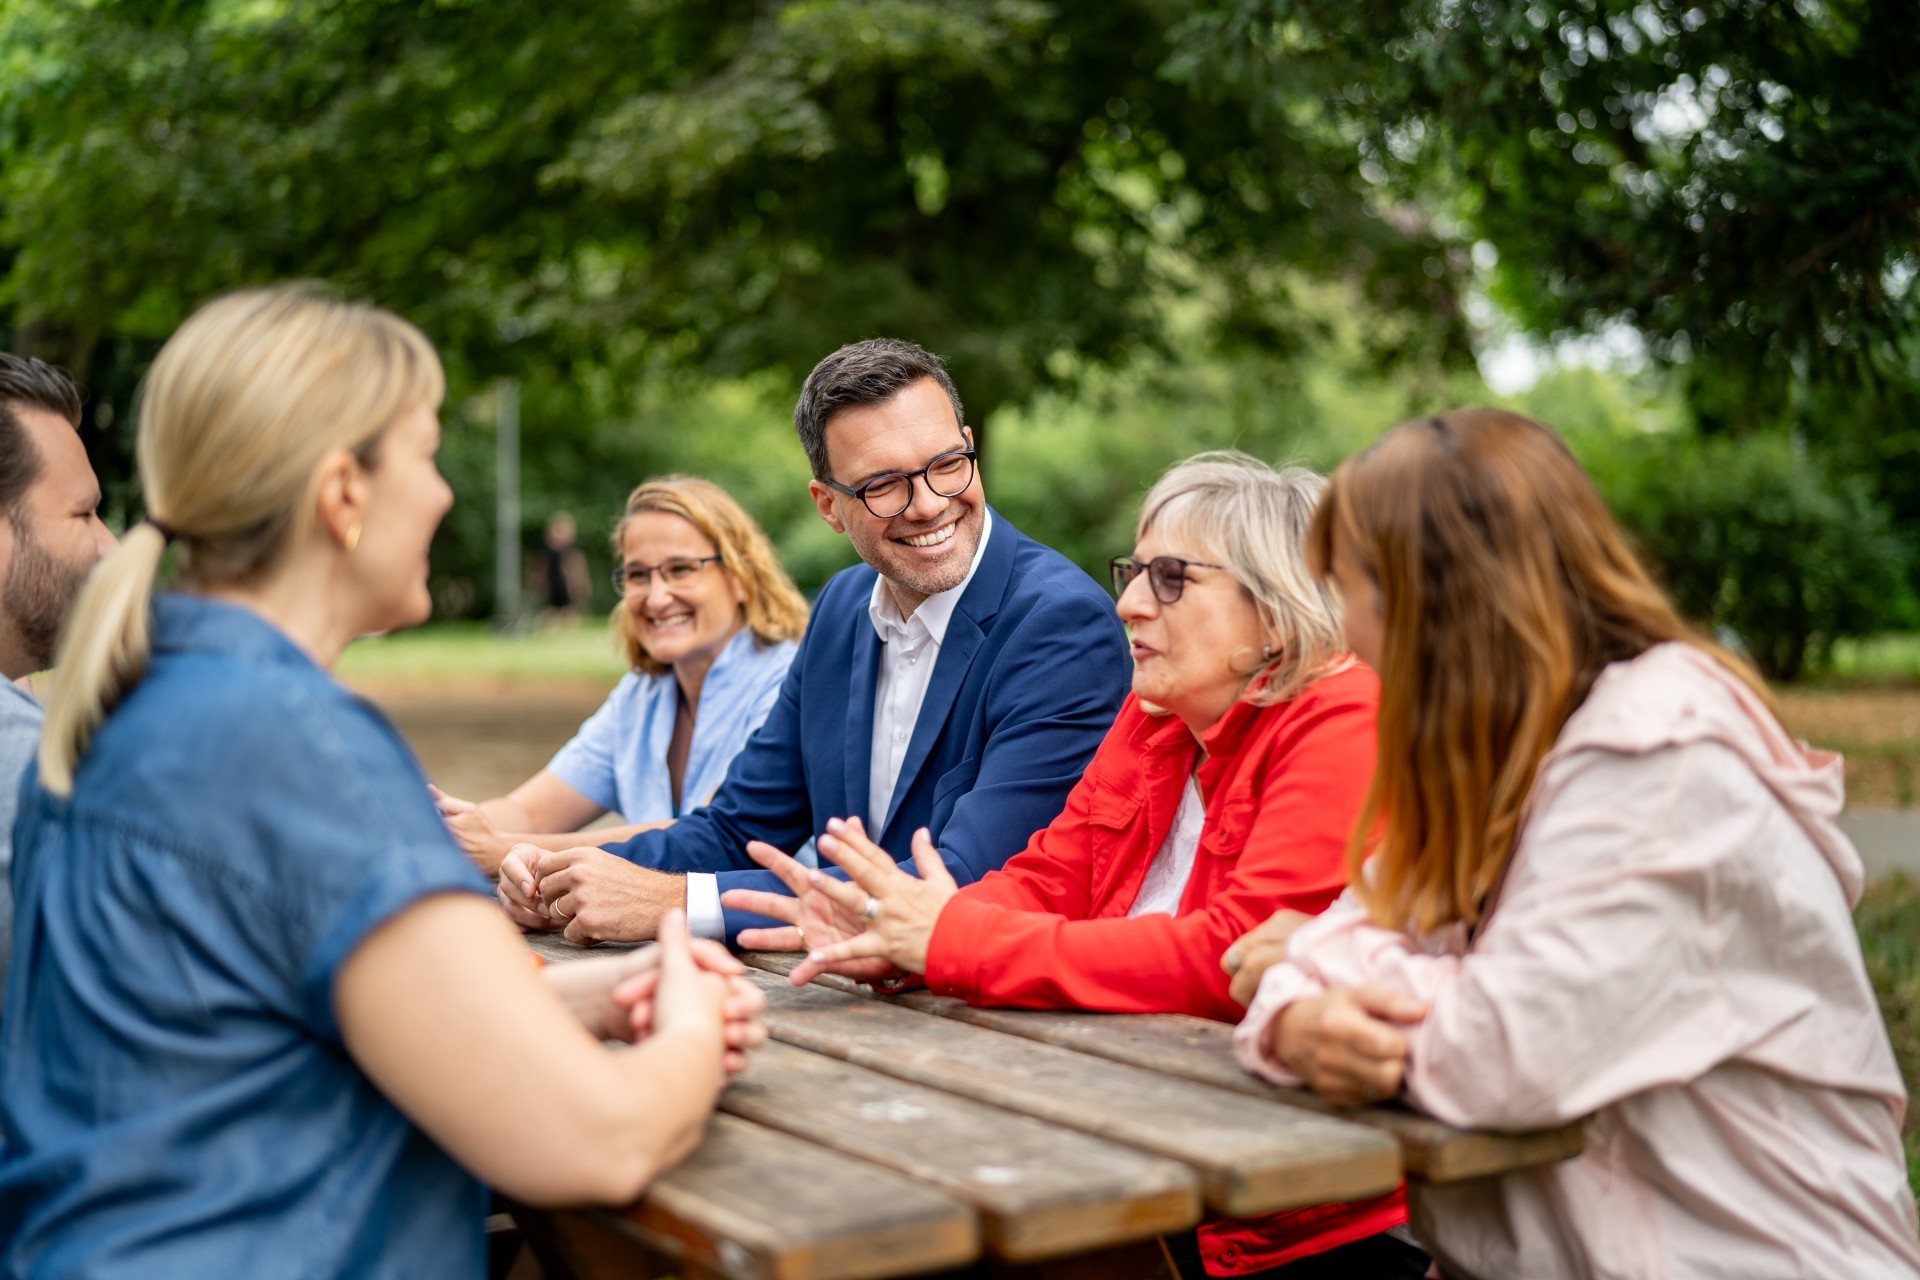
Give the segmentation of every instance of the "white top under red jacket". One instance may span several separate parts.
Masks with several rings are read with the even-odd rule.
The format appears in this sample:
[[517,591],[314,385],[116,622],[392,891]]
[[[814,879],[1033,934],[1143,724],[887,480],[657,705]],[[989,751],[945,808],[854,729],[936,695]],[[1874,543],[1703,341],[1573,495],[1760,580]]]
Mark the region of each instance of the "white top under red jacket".
[[1906,1277],[1920,1275],[1920,1250],[1899,1135],[1906,1098],[1849,914],[1863,884],[1862,863],[1835,823],[1843,801],[1839,758],[1796,745],[1759,700],[1720,664],[1693,647],[1668,643],[1605,670],[1540,767],[1506,879],[1477,935],[1455,926],[1428,938],[1377,928],[1350,892],[1292,937],[1288,962],[1270,969],[1236,1037],[1243,1064],[1275,1082],[1298,1083],[1268,1053],[1272,1024],[1290,1003],[1328,988],[1369,985],[1409,992],[1430,1003],[1425,1019],[1411,1029],[1407,1101],[1453,1125],[1528,1130],[1588,1116],[1584,1154],[1564,1163],[1451,1186],[1415,1185],[1410,1194],[1413,1228],[1450,1280],[1481,1278]]

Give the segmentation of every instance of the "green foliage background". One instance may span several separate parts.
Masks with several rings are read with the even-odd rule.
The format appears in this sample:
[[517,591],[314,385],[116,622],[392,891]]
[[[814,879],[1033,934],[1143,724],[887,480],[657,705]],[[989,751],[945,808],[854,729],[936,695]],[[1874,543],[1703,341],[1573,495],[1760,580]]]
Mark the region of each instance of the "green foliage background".
[[[1692,609],[1745,639],[1778,674],[1820,663],[1833,639],[1909,623],[1920,503],[1920,133],[1920,28],[1904,0],[1412,0],[1356,6],[1343,0],[776,0],[579,0],[533,9],[481,0],[0,0],[0,343],[64,362],[90,385],[88,440],[124,518],[139,506],[130,479],[135,386],[160,342],[207,295],[250,282],[316,276],[408,314],[441,346],[452,377],[446,467],[462,498],[436,550],[435,587],[444,613],[481,617],[492,611],[492,387],[512,377],[523,394],[525,542],[551,509],[575,510],[594,550],[627,487],[662,469],[709,473],[747,498],[809,586],[849,558],[808,510],[785,414],[805,368],[842,341],[878,333],[910,337],[948,355],[982,437],[992,497],[1017,521],[1092,566],[1127,545],[1134,499],[1172,459],[1221,443],[1327,465],[1400,418],[1487,396],[1472,351],[1511,327],[1547,343],[1598,332],[1635,335],[1649,362],[1635,375],[1559,374],[1520,400],[1577,440]],[[1807,590],[1762,589],[1767,568]],[[1775,498],[1792,516],[1747,519]]]

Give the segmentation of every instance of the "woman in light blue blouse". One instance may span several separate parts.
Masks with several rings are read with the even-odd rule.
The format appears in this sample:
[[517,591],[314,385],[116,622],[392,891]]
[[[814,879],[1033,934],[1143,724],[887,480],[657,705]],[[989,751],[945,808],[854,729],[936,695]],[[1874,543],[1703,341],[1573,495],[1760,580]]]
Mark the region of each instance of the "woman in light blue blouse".
[[[514,844],[533,843],[552,850],[625,839],[704,805],[723,781],[731,761],[770,712],[806,624],[808,606],[781,566],[765,533],[726,491],[705,479],[671,475],[646,482],[630,494],[612,542],[621,562],[612,575],[621,598],[613,613],[614,632],[633,670],[546,767],[506,796],[476,804],[439,793],[440,811],[464,849],[491,876]],[[626,824],[583,832],[583,827],[608,812],[620,813]]]
[[[416,761],[381,715],[332,679],[331,666],[354,637],[417,624],[429,614],[428,547],[453,498],[437,469],[442,368],[424,336],[396,316],[297,287],[236,293],[206,305],[161,350],[143,387],[136,449],[148,516],[90,576],[66,629],[37,766],[23,783],[12,876],[18,910],[0,1054],[0,1274],[21,1280],[484,1276],[486,1184],[529,1204],[624,1203],[695,1143],[728,1071],[763,1034],[751,1018],[761,998],[717,945],[689,943],[682,918],[668,914],[660,948],[540,969],[438,817]],[[154,594],[167,544],[178,545],[180,591]],[[510,1104],[532,1079],[544,1085],[537,1110]],[[646,1042],[614,1053],[604,1038]]]

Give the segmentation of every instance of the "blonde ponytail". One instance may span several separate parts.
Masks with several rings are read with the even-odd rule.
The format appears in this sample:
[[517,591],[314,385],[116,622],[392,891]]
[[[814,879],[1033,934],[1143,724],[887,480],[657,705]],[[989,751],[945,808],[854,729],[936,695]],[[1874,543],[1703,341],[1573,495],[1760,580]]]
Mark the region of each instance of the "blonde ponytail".
[[115,550],[91,573],[65,624],[57,655],[58,684],[50,701],[38,754],[41,785],[54,795],[70,796],[75,771],[88,743],[108,712],[143,675],[150,656],[149,617],[154,586],[166,546],[165,537],[151,524],[141,523],[129,531]]
[[[344,448],[372,467],[388,425],[413,408],[439,406],[445,387],[442,367],[428,340],[409,323],[379,308],[343,301],[308,283],[227,294],[203,306],[162,348],[141,390],[136,452],[146,510],[180,538],[182,581],[196,587],[242,586],[266,574],[314,522],[319,468],[327,457]],[[92,572],[64,629],[39,757],[41,785],[56,795],[70,795],[79,763],[100,725],[145,674],[151,655],[150,607],[168,538],[150,522],[133,527],[115,551]]]

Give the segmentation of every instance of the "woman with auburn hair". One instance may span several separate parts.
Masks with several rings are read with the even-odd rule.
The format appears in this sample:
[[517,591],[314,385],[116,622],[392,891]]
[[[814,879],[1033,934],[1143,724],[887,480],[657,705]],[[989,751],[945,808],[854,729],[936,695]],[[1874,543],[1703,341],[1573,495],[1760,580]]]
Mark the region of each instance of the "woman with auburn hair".
[[1448,1276],[1910,1276],[1920,1272],[1920,1250],[1899,1140],[1904,1091],[1851,925],[1863,865],[1834,821],[1842,806],[1841,762],[1791,740],[1754,673],[1684,624],[1636,559],[1580,465],[1552,431],[1512,413],[1479,408],[1405,424],[1338,469],[1310,539],[1316,570],[1339,586],[1350,646],[1382,675],[1378,764],[1348,855],[1354,884],[1328,912],[1294,928],[1284,961],[1266,970],[1236,1041],[1244,1065],[1277,1083],[1306,1083],[1338,1105],[1395,1098],[1457,1126],[1524,1130],[1587,1118],[1584,1154],[1567,1162],[1454,1185],[1417,1184],[1411,1196],[1414,1228]]
[[[1119,615],[1130,631],[1134,688],[1062,813],[1001,869],[958,889],[923,830],[914,841],[920,878],[899,869],[855,821],[831,820],[818,848],[850,873],[852,885],[809,871],[768,845],[748,846],[797,896],[731,891],[726,904],[791,921],[791,927],[741,934],[742,946],[814,950],[791,976],[800,984],[824,969],[868,979],[919,973],[932,990],[980,1005],[1195,1015],[1232,1022],[1241,1014],[1220,959],[1228,944],[1277,907],[1318,913],[1345,887],[1344,839],[1367,787],[1377,680],[1346,651],[1333,598],[1308,570],[1303,543],[1326,480],[1305,468],[1276,469],[1240,453],[1211,453],[1176,464],[1152,488],[1142,506],[1132,555],[1112,562]],[[1396,1234],[1406,1216],[1399,1190],[1363,1201],[1310,1207],[1246,1220],[1211,1219],[1167,1242],[1181,1275],[1299,1280],[1331,1276],[1420,1277],[1428,1259]]]
[[[704,479],[674,475],[646,481],[631,493],[613,535],[617,602],[612,617],[615,637],[632,670],[546,767],[505,796],[476,804],[436,792],[443,816],[460,844],[486,873],[494,876],[513,845],[526,843],[554,850],[624,840],[704,805],[722,782],[733,759],[771,711],[809,612],[762,529],[724,488]],[[584,826],[608,812],[619,812],[627,824],[584,832]]]
[[[526,1203],[625,1202],[695,1145],[727,1072],[763,1034],[751,1017],[761,1000],[720,948],[688,942],[683,918],[671,914],[655,960],[639,954],[540,970],[438,818],[415,760],[386,720],[332,679],[334,660],[356,636],[418,624],[429,615],[427,548],[453,497],[435,465],[444,374],[428,340],[396,316],[299,286],[234,293],[203,306],[162,348],[143,386],[136,450],[147,512],[86,583],[64,638],[37,767],[23,784],[13,867],[17,929],[0,1053],[0,1233],[8,1276],[484,1276],[485,1182]],[[167,544],[179,544],[181,591],[154,595]],[[532,1079],[549,1086],[536,1115],[509,1104]],[[638,1049],[612,1053],[601,1040],[644,1038]]]

